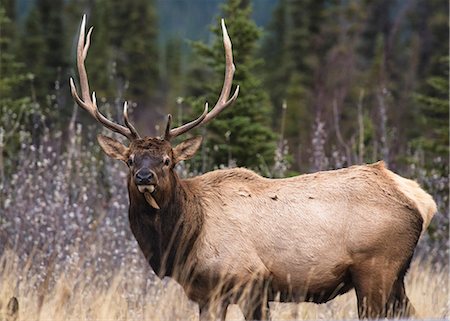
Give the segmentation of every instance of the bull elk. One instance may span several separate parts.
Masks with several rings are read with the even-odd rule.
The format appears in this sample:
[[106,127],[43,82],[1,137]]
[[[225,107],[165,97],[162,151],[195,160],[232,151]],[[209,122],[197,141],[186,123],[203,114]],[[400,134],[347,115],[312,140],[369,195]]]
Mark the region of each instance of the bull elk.
[[198,126],[206,124],[234,102],[238,95],[239,86],[230,98],[234,69],[231,44],[223,19],[222,27],[226,61],[224,85],[216,105],[208,113],[208,104],[200,117],[177,128],[171,128],[170,114],[163,137],[141,137],[130,122],[125,102],[123,114],[125,126],[108,120],[98,109],[94,92],[91,99],[87,73],[84,64],[90,44],[91,28],[85,36],[85,16],[81,24],[77,50],[77,64],[81,89],[81,98],[71,78],[71,91],[75,101],[105,127],[126,137],[130,142],[128,147],[110,137],[98,134],[98,142],[108,156],[122,161],[128,165],[129,219],[130,227],[146,259],[159,277],[169,276],[181,284],[189,298],[199,304],[201,320],[207,319],[214,315],[224,320],[227,306],[234,303],[239,304],[246,319],[268,319],[268,302],[276,299],[282,302],[325,302],[352,289],[356,290],[359,318],[382,318],[392,313],[403,316],[413,313],[413,308],[405,293],[404,280],[418,240],[429,224],[436,210],[436,202],[415,182],[397,175],[386,168],[383,162],[309,174],[283,179],[269,179],[243,168],[216,170],[190,179],[180,179],[173,167],[181,161],[189,159],[195,154],[202,142],[202,137],[192,137],[173,147],[170,140]]

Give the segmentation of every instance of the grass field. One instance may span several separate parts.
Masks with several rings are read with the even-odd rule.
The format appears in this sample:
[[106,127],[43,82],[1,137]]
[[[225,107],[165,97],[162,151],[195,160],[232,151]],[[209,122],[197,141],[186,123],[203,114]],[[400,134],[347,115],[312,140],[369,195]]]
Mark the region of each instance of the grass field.
[[[198,306],[186,298],[180,286],[170,279],[149,281],[150,270],[144,266],[141,273],[130,273],[126,265],[106,282],[104,276],[90,270],[77,271],[56,275],[52,274],[50,266],[46,271],[50,277],[44,278],[44,282],[38,282],[38,276],[30,275],[30,265],[19,266],[17,257],[11,252],[5,252],[0,261],[0,301],[3,311],[10,297],[14,295],[19,301],[19,311],[18,320],[167,320],[198,320]],[[406,279],[407,292],[421,319],[440,319],[449,317],[449,283],[448,266],[436,265],[416,259],[413,263]],[[352,291],[326,304],[318,305],[308,303],[296,304],[271,304],[271,312],[273,320],[278,320],[353,319],[357,318],[355,295]],[[227,320],[244,320],[238,306],[229,306]]]

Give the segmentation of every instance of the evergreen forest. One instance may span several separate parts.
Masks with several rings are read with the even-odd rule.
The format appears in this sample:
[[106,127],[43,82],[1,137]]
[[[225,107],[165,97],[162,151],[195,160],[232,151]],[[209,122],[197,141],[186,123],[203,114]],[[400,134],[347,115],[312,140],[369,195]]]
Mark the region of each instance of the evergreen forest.
[[[242,88],[237,104],[202,132],[207,136],[205,160],[196,162],[197,169],[203,171],[227,164],[250,167],[268,176],[281,176],[384,160],[393,169],[403,170],[412,164],[446,173],[448,162],[448,89],[448,2],[439,0],[377,1],[296,1],[292,0],[236,1],[178,1],[134,0],[127,2],[111,0],[81,1],[46,0],[24,1],[5,0],[1,6],[1,89],[3,174],[13,168],[12,157],[19,147],[18,132],[30,133],[37,145],[43,129],[65,130],[71,117],[73,104],[67,80],[75,75],[75,47],[81,16],[86,13],[89,25],[94,25],[93,42],[87,62],[90,83],[112,117],[118,117],[124,99],[134,108],[132,118],[147,135],[156,135],[167,114],[172,112],[179,123],[195,117],[206,101],[213,105],[221,87],[224,61],[219,22],[224,16],[233,44],[237,69],[234,82]],[[83,112],[75,118],[77,123],[92,124]]]

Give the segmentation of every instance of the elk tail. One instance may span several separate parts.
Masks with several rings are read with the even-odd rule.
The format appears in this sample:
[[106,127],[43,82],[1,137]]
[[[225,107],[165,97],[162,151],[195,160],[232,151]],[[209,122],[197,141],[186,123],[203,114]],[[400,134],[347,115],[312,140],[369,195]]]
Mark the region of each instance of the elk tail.
[[420,187],[418,183],[412,180],[404,178],[388,170],[387,171],[392,178],[396,183],[400,191],[409,199],[414,202],[423,220],[422,233],[423,235],[437,211],[437,206],[431,195],[429,194]]

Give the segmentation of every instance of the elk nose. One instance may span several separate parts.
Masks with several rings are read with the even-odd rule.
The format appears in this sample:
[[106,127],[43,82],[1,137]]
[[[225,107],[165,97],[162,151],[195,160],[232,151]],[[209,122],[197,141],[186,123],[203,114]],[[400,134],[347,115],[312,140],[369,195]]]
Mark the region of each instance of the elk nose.
[[146,168],[143,168],[137,172],[135,176],[135,180],[136,184],[141,185],[151,184],[153,182],[154,172]]

